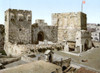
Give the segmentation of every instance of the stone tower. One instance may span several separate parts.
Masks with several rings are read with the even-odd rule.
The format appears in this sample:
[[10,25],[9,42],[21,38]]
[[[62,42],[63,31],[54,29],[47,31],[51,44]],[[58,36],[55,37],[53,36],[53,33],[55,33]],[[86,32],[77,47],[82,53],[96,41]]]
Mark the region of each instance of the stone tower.
[[8,42],[13,44],[17,43],[15,44],[27,44],[31,43],[31,25],[32,19],[31,21],[32,17],[32,12],[31,11],[23,10],[9,9],[6,11],[5,12],[5,34],[6,32],[5,39],[5,43],[9,43]]
[[27,47],[26,49],[24,45],[32,43],[31,42],[31,23],[32,19],[31,21],[32,17],[32,12],[31,11],[23,10],[9,9],[6,11],[5,12],[5,43],[4,47],[5,51],[8,56],[18,56],[22,54],[26,51],[27,51]]
[[70,13],[56,13],[52,14],[52,24],[56,26],[58,26],[58,42],[65,41],[65,40],[68,41],[75,41],[76,32],[82,30],[87,30],[87,24],[86,26],[87,22],[86,20],[87,20],[86,16],[87,15],[81,12],[76,13],[72,12]]

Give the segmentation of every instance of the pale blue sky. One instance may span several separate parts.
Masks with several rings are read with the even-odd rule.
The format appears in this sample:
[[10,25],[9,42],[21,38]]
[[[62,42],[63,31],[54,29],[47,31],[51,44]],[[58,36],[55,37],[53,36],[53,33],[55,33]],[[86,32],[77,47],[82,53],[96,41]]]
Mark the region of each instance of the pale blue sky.
[[[51,24],[51,14],[54,13],[70,12],[77,12],[81,11],[81,6],[82,0],[0,0],[0,23],[4,24],[4,11],[5,11],[9,8],[14,9],[18,9],[31,10],[32,12],[32,23],[34,23],[35,19],[45,19],[45,23],[46,21],[50,26]],[[86,0],[86,4],[84,4],[84,8],[83,12],[87,14],[87,22],[90,23],[100,23],[100,0]]]

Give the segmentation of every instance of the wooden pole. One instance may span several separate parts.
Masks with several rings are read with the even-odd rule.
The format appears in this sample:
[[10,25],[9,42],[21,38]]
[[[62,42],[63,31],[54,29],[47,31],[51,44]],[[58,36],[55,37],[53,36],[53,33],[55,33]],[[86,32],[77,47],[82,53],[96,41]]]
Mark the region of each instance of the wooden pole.
[[81,12],[83,12],[83,0],[82,1],[81,8]]

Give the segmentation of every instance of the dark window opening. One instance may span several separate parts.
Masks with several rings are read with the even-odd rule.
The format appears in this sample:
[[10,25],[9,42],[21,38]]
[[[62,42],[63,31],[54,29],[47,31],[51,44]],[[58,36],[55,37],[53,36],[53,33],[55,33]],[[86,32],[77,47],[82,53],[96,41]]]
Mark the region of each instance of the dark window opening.
[[19,19],[19,21],[23,21],[23,19]]
[[39,49],[38,52],[42,52],[42,49]]
[[75,51],[75,49],[73,48],[69,48],[69,51]]
[[32,20],[27,20],[30,21]]
[[52,72],[50,73],[57,73],[54,71]]
[[7,21],[7,16],[5,16],[5,21]]
[[84,49],[86,52],[88,47],[86,43],[85,45],[85,49]]
[[28,20],[29,21],[31,21],[30,17]]
[[11,17],[11,21],[14,21],[13,17],[12,19]]
[[86,51],[90,48],[88,48],[89,42],[90,41],[86,40],[84,46],[84,51]]
[[21,42],[16,43],[19,44],[24,44],[24,43],[20,41]]
[[22,29],[19,29],[19,31],[22,31]]

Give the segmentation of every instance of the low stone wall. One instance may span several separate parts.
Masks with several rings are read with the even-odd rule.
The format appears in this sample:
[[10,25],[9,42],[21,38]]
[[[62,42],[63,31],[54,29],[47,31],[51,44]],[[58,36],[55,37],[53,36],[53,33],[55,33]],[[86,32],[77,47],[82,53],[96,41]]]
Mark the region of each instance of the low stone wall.
[[62,50],[64,49],[64,46],[60,44],[45,44],[47,45],[43,44],[39,45],[27,44],[25,45],[21,44],[23,45],[15,44],[7,43],[9,44],[5,44],[5,51],[8,56],[13,56],[14,57],[21,56],[25,54],[28,54],[33,52],[34,53],[38,52],[43,53],[47,50],[59,50],[57,51]]

